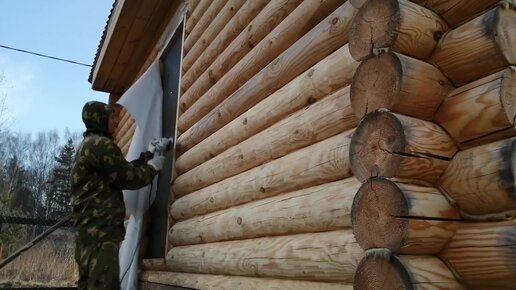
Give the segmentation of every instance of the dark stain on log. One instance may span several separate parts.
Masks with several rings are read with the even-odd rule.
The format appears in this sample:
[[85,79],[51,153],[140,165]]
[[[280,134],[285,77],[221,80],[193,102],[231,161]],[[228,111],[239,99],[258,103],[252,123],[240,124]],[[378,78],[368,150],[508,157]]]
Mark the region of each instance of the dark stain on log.
[[507,140],[506,144],[502,148],[500,151],[502,163],[502,167],[499,173],[499,177],[505,188],[507,192],[510,197],[516,200],[515,176],[516,174],[515,170],[516,160],[516,137],[511,140]]

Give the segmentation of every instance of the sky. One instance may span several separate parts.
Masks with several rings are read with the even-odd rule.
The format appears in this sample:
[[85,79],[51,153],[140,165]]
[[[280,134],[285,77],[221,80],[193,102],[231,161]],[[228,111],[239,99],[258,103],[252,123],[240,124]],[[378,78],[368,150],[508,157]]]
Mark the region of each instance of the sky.
[[[85,131],[81,118],[81,111],[84,103],[90,100],[108,101],[108,93],[93,91],[88,80],[91,67],[81,66],[0,48],[0,75],[3,79],[0,85],[0,100],[4,96],[9,118],[9,127],[11,131],[34,134],[38,132],[56,129],[60,134],[67,128],[72,132]],[[0,0],[0,8],[3,12],[0,18],[0,45],[12,47],[92,65],[114,0]]]

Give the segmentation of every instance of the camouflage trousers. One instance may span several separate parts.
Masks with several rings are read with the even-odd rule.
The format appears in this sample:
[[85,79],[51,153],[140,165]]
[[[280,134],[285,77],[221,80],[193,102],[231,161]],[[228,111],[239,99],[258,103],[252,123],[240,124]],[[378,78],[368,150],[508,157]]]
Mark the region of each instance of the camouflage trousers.
[[79,273],[78,290],[115,290],[120,289],[119,272],[119,254],[120,242],[97,242],[99,243],[84,241],[77,237],[76,245],[75,258],[79,268]]

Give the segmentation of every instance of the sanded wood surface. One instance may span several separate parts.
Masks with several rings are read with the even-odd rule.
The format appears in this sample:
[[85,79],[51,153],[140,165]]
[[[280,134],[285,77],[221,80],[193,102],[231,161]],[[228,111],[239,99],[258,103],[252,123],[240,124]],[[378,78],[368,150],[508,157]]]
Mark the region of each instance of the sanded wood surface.
[[426,120],[431,120],[435,112],[452,87],[446,77],[434,66],[419,60],[396,53],[389,52],[367,58],[358,67],[351,86],[351,100],[353,109],[358,117],[362,117],[368,113],[381,108],[385,108],[398,113]]
[[[178,147],[192,146],[198,143],[283,86],[307,69],[324,58],[347,42],[348,30],[356,10],[350,4],[346,2],[272,62],[254,76],[204,117],[200,107],[203,102],[199,101],[189,109],[199,108],[199,111],[195,113],[196,117],[192,120],[202,117],[200,121],[183,134],[178,140]],[[217,102],[210,101],[214,106]],[[187,120],[186,113],[182,116]],[[209,109],[214,108],[210,104]]]
[[265,236],[288,235],[300,233],[321,232],[342,229],[351,226],[350,212],[354,196],[360,186],[359,181],[352,177],[350,178],[276,196],[190,219],[176,223],[169,231],[169,239],[175,246],[190,244],[206,243],[230,240],[255,238]]
[[181,78],[181,87],[183,91],[186,91],[192,84],[212,63],[217,57],[243,30],[256,16],[264,7],[268,2],[265,0],[258,0],[254,1],[246,1],[243,5],[217,35],[213,35],[214,39],[209,44],[200,54],[194,57],[197,53],[196,51],[192,51],[182,60],[182,67],[183,71],[186,71]]
[[438,36],[448,30],[447,25],[437,14],[430,10],[407,0],[368,0],[361,6],[352,26],[350,34],[350,52],[355,59],[361,60],[374,53],[376,49],[391,49],[406,55],[421,59],[429,58],[437,43]]
[[188,37],[185,42],[184,47],[188,52],[184,57],[182,61],[182,67],[183,71],[187,71],[193,63],[210,44],[213,40],[224,27],[244,4],[245,0],[230,0],[228,1],[224,1],[224,5],[220,11],[202,33],[199,38],[194,44],[190,44],[191,48],[187,48],[187,42],[193,34]]
[[516,138],[511,138],[461,151],[455,155],[449,166],[439,180],[439,186],[457,205],[468,217],[487,218],[502,218],[506,215],[512,215],[516,214],[516,191],[515,187],[516,155]]
[[188,18],[185,24],[185,30],[186,34],[189,34],[193,29],[196,25],[199,20],[208,8],[210,5],[212,1],[210,0],[200,0],[199,4],[195,6],[195,7],[191,14]]
[[199,20],[195,26],[190,32],[186,38],[183,43],[183,49],[186,54],[197,42],[217,15],[218,15],[221,10],[227,2],[227,0],[210,0],[211,4]]
[[257,133],[269,127],[286,116],[309,104],[313,103],[337,89],[350,83],[358,63],[349,54],[348,46],[345,45],[321,61],[253,107],[204,140],[187,151],[177,159],[175,165],[179,173],[183,173],[214,157],[229,148],[243,141]]
[[351,282],[356,266],[362,257],[363,252],[355,241],[350,229],[335,231],[284,236],[260,238],[256,239],[174,247],[167,254],[166,259],[173,271],[197,273],[285,278],[304,280],[344,282]]
[[352,171],[359,180],[363,181],[371,177],[396,177],[426,184],[433,185],[448,166],[449,161],[458,150],[453,141],[444,130],[434,123],[402,115],[392,113],[384,110],[380,110],[369,114],[361,121],[352,138],[349,155]]
[[[300,6],[301,0],[286,0],[282,1],[271,1],[228,46],[220,53],[209,67],[198,78],[189,78],[194,82],[181,97],[179,104],[180,108],[185,111],[208,92],[222,78],[233,69],[234,66],[241,62],[239,68],[244,69],[243,65],[249,63],[261,60],[252,60],[259,55],[269,56],[273,59],[305,33],[312,27],[305,27],[311,24],[310,20],[305,18],[304,25],[299,25],[297,28],[290,31],[296,17],[315,15],[316,11],[324,2],[319,1],[315,2],[310,1]],[[258,65],[265,66],[267,63],[258,62]],[[179,126],[180,131],[186,130]],[[278,50],[271,50],[271,46]],[[187,75],[185,82],[189,80]],[[290,37],[282,38],[286,35]],[[247,56],[250,52],[251,56]]]
[[210,290],[275,290],[295,290],[306,289],[329,290],[352,290],[353,286],[351,284],[315,282],[295,280],[263,278],[222,275],[200,274],[172,272],[146,271],[142,273],[140,280],[167,285],[173,285],[197,289]]
[[360,263],[354,278],[354,289],[365,289],[369,290],[384,289],[429,290],[466,290],[454,277],[449,269],[439,258],[431,256],[408,255],[400,256],[393,256],[377,254],[374,252],[367,252],[365,257]]
[[440,255],[443,260],[450,265],[468,288],[469,289],[480,290],[497,289],[506,290],[513,289],[516,284],[516,219],[511,221],[483,223],[465,223],[459,228],[447,247]]
[[198,5],[201,0],[189,0],[188,3],[187,18],[191,16],[197,5]]
[[290,191],[309,187],[349,177],[352,175],[349,163],[349,147],[352,131],[348,131],[319,142],[257,167],[177,199],[171,206],[171,213],[175,220],[180,220],[235,206],[240,204]]
[[505,5],[501,5],[446,33],[439,42],[431,58],[431,59],[452,82],[457,86],[459,86],[478,79],[516,63],[516,51],[514,48],[516,45],[516,16],[514,5],[505,2]]
[[409,0],[431,9],[441,16],[451,27],[456,27],[466,21],[480,14],[487,9],[495,5],[500,0],[473,0],[475,1],[467,0]]
[[373,248],[386,248],[396,253],[409,254],[437,254],[453,235],[459,223],[459,213],[451,206],[443,195],[436,188],[396,183],[384,178],[374,178],[366,181],[360,188],[353,202],[352,215],[353,232],[360,246],[365,250]]
[[224,179],[260,165],[269,161],[283,156],[298,149],[320,141],[337,134],[356,127],[358,122],[351,108],[349,97],[349,86],[337,91],[320,101],[308,106],[244,141],[236,145],[177,178],[173,184],[173,189],[176,196],[181,196],[215,183]]
[[[514,128],[516,113],[516,67],[512,66],[502,71],[454,90],[450,93],[441,106],[436,114],[435,121],[445,129],[451,136],[455,140],[459,143],[468,143],[485,137],[489,135],[494,135],[489,140],[481,139],[492,142],[511,137],[506,134],[501,135],[505,130],[513,132],[512,136],[516,135]],[[477,142],[477,146],[482,144]]]

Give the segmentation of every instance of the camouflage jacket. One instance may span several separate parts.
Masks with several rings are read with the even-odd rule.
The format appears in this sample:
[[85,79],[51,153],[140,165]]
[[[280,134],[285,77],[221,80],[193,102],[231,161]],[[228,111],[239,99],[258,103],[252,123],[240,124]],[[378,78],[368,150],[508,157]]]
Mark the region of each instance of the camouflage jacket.
[[[127,189],[135,190],[151,183],[156,173],[146,162],[152,157],[152,153],[148,152],[142,153],[139,159],[131,162],[126,161],[119,147],[115,144],[107,130],[107,119],[111,110],[104,104],[99,102],[88,102],[83,110],[83,120],[86,125],[85,137],[77,150],[72,169],[72,202],[77,235],[95,241],[122,241],[125,234],[124,222],[125,212],[122,190]],[[91,103],[95,104],[87,106]]]

